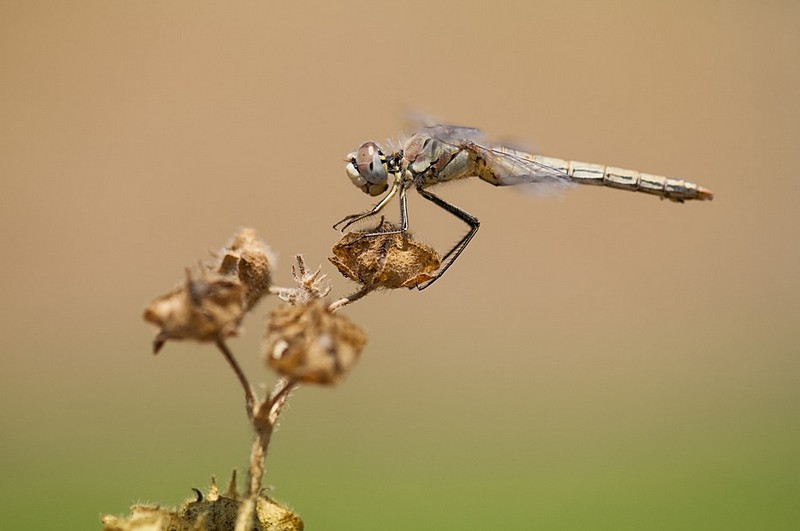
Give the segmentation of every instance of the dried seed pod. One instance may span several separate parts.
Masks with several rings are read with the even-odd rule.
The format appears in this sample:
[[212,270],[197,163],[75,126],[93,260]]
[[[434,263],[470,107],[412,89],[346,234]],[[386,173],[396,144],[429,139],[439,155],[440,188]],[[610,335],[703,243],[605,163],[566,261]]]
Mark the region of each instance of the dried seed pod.
[[158,352],[165,342],[170,339],[193,339],[199,341],[213,341],[237,334],[244,312],[244,301],[242,284],[238,279],[205,271],[200,279],[193,279],[188,271],[186,281],[172,291],[155,299],[149,304],[144,313],[144,320],[161,327],[154,341],[154,352]]
[[[335,256],[328,259],[336,266],[343,275],[362,284],[367,290],[382,289],[412,288],[434,278],[432,274],[441,266],[441,259],[438,253],[429,246],[414,241],[409,235],[396,232],[397,227],[385,221],[376,229],[371,231],[357,231],[346,234],[332,249]],[[376,232],[386,232],[386,234],[372,235]]]
[[144,313],[144,319],[160,327],[154,342],[154,352],[158,352],[168,339],[192,339],[200,341],[217,341],[237,334],[243,317],[269,289],[271,280],[270,268],[274,260],[272,252],[258,237],[254,229],[240,229],[223,251],[214,272],[202,266],[201,277],[195,280],[187,270],[187,280],[170,292],[157,298],[149,304]]
[[240,230],[222,252],[218,270],[220,274],[232,276],[238,278],[244,288],[244,299],[245,311],[252,309],[264,294],[266,294],[271,284],[271,273],[270,268],[275,262],[274,255],[267,245],[259,239],[254,229],[245,228]]
[[264,345],[264,353],[267,364],[282,375],[297,381],[324,384],[335,384],[347,373],[356,362],[366,342],[366,335],[359,327],[343,316],[330,311],[324,302],[315,300],[298,306],[282,305],[272,311],[269,320]]

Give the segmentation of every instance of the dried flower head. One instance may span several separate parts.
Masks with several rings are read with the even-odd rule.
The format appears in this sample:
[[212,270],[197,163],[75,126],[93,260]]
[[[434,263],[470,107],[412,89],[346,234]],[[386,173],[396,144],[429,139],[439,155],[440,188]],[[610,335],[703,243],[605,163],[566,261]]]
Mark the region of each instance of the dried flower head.
[[295,381],[324,384],[334,384],[341,380],[357,360],[366,342],[366,335],[359,327],[343,316],[332,312],[320,299],[295,306],[291,305],[281,305],[271,312],[264,343],[264,353],[267,364],[282,375]]
[[[343,275],[361,284],[369,291],[380,288],[389,289],[412,288],[434,278],[432,274],[441,266],[441,259],[438,253],[429,246],[414,241],[409,235],[398,232],[396,226],[384,221],[373,231],[357,231],[346,234],[332,249],[334,256],[328,258]],[[386,234],[374,234],[382,231]]]
[[244,314],[243,301],[243,288],[238,279],[205,271],[200,278],[194,279],[188,270],[186,281],[172,291],[155,299],[145,310],[143,319],[161,327],[154,341],[154,352],[158,352],[166,341],[172,339],[193,339],[199,341],[211,341],[236,335]]
[[252,308],[270,287],[272,255],[267,246],[259,240],[253,229],[242,229],[223,252],[215,271],[202,267],[198,278],[194,278],[188,270],[186,281],[168,293],[157,298],[149,304],[144,313],[144,320],[161,327],[154,341],[154,352],[158,352],[166,341],[172,339],[192,339],[200,341],[215,341],[237,335],[244,314]]
[[218,273],[238,278],[242,284],[244,291],[244,301],[245,311],[252,309],[263,295],[267,293],[271,283],[271,266],[275,263],[274,255],[267,245],[257,237],[255,230],[248,228],[243,228],[232,239],[226,248],[222,251],[218,269]]

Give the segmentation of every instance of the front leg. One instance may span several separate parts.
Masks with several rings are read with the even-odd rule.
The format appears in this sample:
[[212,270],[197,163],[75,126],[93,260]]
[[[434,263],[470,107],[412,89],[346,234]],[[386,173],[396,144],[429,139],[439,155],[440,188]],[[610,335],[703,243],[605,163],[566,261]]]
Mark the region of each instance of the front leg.
[[396,194],[399,187],[396,179],[387,193],[371,210],[361,213],[347,216],[332,226],[335,229],[343,232],[351,225],[370,216],[374,215],[381,211]]
[[[391,235],[396,234],[405,234],[408,229],[407,200],[407,187],[400,187],[400,211],[401,223],[399,228],[386,230],[379,230],[383,225],[383,217],[375,229],[365,232],[347,244],[347,245],[351,245],[366,238]],[[341,230],[343,230],[350,224],[358,220],[353,220]]]

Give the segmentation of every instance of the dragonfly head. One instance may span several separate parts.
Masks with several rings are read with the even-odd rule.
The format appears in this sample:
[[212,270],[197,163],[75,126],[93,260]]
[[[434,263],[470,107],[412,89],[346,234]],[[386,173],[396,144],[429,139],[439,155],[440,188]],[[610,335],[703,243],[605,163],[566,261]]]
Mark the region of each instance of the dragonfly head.
[[348,155],[346,169],[348,176],[355,186],[372,196],[381,195],[388,187],[388,170],[387,159],[375,142],[366,142],[360,146],[358,150]]

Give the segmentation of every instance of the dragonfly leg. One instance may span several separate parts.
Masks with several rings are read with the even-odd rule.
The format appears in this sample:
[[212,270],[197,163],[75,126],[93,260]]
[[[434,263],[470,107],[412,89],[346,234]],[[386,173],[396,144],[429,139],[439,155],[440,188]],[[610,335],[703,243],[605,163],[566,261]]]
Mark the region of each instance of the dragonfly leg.
[[396,194],[398,190],[398,183],[395,181],[387,194],[371,209],[365,212],[347,216],[332,226],[335,229],[344,231],[351,225],[368,217],[376,214],[381,211]]
[[442,260],[442,265],[431,280],[425,282],[417,286],[419,290],[423,290],[431,285],[442,276],[455,261],[467,246],[478,231],[480,224],[478,219],[465,211],[443,200],[425,189],[419,188],[418,191],[421,196],[437,205],[464,222],[470,227],[469,231],[446,253]]
[[[366,238],[378,236],[382,236],[394,234],[406,234],[408,226],[407,203],[407,190],[405,187],[401,187],[399,192],[401,225],[400,228],[386,231],[377,230],[383,225],[383,217],[375,230],[363,234],[348,243],[347,245],[351,245]],[[347,224],[343,229],[347,227]]]

